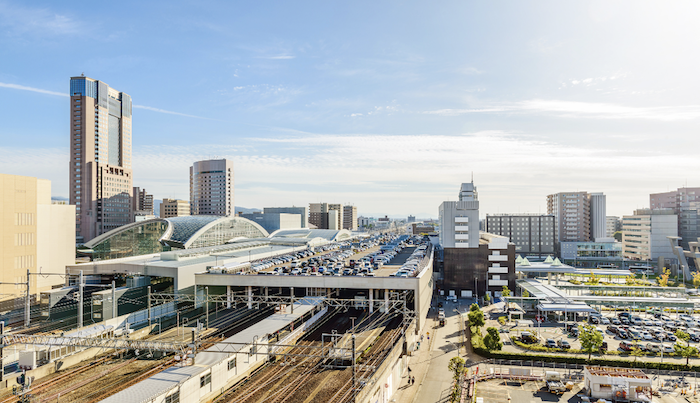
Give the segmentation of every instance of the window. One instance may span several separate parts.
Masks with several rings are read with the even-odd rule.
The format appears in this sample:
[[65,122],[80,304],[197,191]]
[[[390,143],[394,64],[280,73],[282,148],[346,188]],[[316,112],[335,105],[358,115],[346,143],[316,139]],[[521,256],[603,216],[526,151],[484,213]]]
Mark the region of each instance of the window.
[[228,370],[231,370],[235,368],[236,366],[236,358],[231,359],[233,360],[228,361]]
[[165,401],[165,403],[179,403],[180,401],[180,399],[179,390],[174,393],[168,396],[166,396]]
[[209,373],[201,377],[200,378],[200,388],[204,387],[209,384],[211,383],[211,373]]

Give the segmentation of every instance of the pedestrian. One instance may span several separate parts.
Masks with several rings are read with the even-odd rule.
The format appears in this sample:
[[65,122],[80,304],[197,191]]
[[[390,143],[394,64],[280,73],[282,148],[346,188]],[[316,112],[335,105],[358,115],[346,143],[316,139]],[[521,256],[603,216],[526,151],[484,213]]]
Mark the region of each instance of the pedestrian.
[[415,376],[412,376],[412,382],[411,380],[413,386],[414,383],[415,385]]
[[409,365],[408,367],[408,372],[410,377],[411,370],[412,371]]

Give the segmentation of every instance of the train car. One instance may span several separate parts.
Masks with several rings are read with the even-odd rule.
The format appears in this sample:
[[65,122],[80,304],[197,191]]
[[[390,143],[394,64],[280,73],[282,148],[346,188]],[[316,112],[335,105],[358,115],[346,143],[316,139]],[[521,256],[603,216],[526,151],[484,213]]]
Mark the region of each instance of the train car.
[[[119,287],[114,290],[114,295],[117,305],[117,317],[143,309],[147,307],[147,286],[139,287]],[[114,318],[114,305],[112,289],[106,289],[92,293],[92,306],[91,312],[94,323]]]

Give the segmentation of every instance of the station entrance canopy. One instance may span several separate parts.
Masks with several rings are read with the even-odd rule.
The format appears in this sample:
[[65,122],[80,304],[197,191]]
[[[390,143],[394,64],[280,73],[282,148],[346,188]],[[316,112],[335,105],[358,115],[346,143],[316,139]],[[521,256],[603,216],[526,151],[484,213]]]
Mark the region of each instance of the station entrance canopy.
[[579,302],[572,300],[568,294],[552,286],[544,284],[537,280],[527,279],[517,280],[517,285],[523,289],[528,291],[530,295],[540,299],[540,303],[537,306],[538,310],[545,312],[595,312],[595,310],[583,302]]

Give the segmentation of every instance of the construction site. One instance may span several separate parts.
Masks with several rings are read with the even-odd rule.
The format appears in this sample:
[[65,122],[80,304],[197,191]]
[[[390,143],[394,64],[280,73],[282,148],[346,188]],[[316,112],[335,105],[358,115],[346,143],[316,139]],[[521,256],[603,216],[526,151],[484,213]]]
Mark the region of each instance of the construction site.
[[[287,238],[287,242],[251,241],[222,246],[114,259],[67,267],[66,287],[42,293],[38,301],[7,314],[2,333],[2,387],[0,402],[32,401],[91,402],[388,402],[397,389],[409,355],[414,351],[430,305],[433,287],[432,248],[418,238],[394,237],[390,239],[355,241]],[[338,267],[352,267],[358,262],[370,262],[391,248],[391,263],[378,267],[374,275],[319,275],[275,275],[269,267],[258,273],[254,263],[292,254],[300,268],[304,261],[334,257]],[[418,262],[412,276],[399,277],[391,274],[411,258]],[[271,267],[289,267],[278,263]]]

